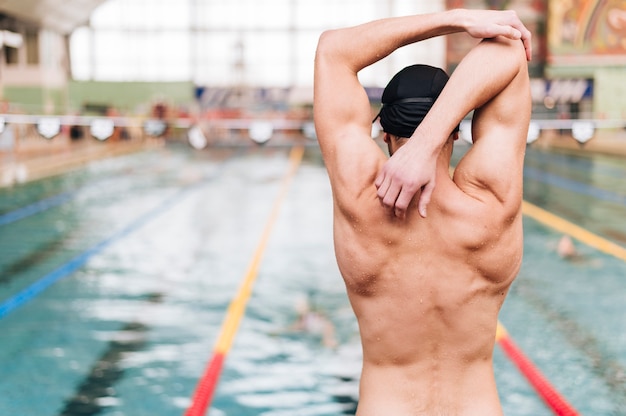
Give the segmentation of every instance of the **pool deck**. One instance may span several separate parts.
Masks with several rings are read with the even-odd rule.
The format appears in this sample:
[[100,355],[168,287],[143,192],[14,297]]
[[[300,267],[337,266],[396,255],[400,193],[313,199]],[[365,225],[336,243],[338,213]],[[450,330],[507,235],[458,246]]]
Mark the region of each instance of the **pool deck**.
[[[67,145],[55,146],[46,145],[31,149],[22,149],[18,152],[0,152],[0,188],[53,176],[75,169],[91,161],[123,155],[147,149],[164,146],[165,141],[157,139],[139,140],[109,142],[71,143]],[[579,154],[590,153],[626,157],[626,130],[619,131],[603,131],[597,132],[595,137],[584,145],[580,144],[567,134],[561,134],[557,131],[545,131],[538,140],[529,146],[541,149],[555,149]]]
[[155,139],[148,140],[137,140],[110,142],[71,143],[67,145],[46,145],[33,148],[22,149],[18,152],[8,151],[0,152],[0,188],[11,186],[57,175],[76,169],[92,161],[114,157],[163,146],[164,141]]
[[579,143],[568,134],[561,134],[557,131],[547,131],[543,132],[541,137],[534,143],[531,146],[544,149],[557,149],[582,154],[588,153],[608,155],[622,157],[626,157],[626,130],[620,130],[618,131],[598,131],[592,140],[584,144]]

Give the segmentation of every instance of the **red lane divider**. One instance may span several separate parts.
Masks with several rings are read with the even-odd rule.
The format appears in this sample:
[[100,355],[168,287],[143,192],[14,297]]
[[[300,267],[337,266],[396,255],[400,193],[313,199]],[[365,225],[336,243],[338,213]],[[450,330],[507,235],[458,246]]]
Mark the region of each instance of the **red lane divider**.
[[538,394],[557,416],[579,416],[579,414],[569,402],[556,390],[539,370],[513,341],[503,326],[499,322],[496,337],[496,341],[511,360],[534,388]]
[[211,359],[198,383],[192,399],[192,403],[185,413],[185,416],[204,416],[210,404],[220,376],[225,358],[230,349],[240,322],[245,312],[247,302],[251,294],[263,253],[269,239],[272,227],[278,216],[279,209],[286,194],[291,180],[300,164],[304,151],[303,147],[294,147],[290,155],[290,168],[284,178],[280,193],[275,202],[270,216],[266,224],[260,241],[256,249],[246,273],[242,284],[229,306]]
[[[578,411],[562,397],[533,363],[525,356],[520,348],[515,344],[502,324],[498,322],[496,337],[496,341],[533,387],[538,394],[557,416],[579,416]],[[601,250],[625,259],[626,251],[615,249],[615,245],[592,234],[585,230],[570,223],[525,201],[522,201],[522,211],[524,215],[529,216],[542,223],[558,230],[563,231],[576,237]],[[453,173],[455,169],[451,168],[449,172]]]
[[211,360],[197,386],[193,399],[192,404],[185,413],[185,416],[200,416],[204,415],[211,401],[218,382],[226,355],[222,353],[215,352]]
[[[284,179],[280,195],[275,202],[273,210],[264,230],[263,235],[251,262],[242,285],[230,304],[216,345],[212,357],[196,387],[191,406],[185,411],[185,416],[202,416],[206,413],[219,379],[225,358],[231,346],[240,321],[245,312],[246,305],[252,291],[252,287],[257,274],[258,267],[272,227],[278,215],[278,211],[287,190],[289,183],[301,161],[304,151],[301,147],[293,148],[290,155],[291,167]],[[522,373],[540,396],[557,416],[581,416],[550,383],[512,340],[503,325],[498,321],[496,341]]]

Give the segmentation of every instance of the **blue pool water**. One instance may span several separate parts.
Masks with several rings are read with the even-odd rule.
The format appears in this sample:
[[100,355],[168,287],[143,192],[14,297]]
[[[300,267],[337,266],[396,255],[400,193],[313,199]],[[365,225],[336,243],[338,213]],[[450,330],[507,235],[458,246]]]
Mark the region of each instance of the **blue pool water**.
[[[228,305],[241,284],[289,165],[287,148],[215,149],[197,152],[180,146],[170,147],[94,163],[64,175],[0,191],[0,306],[13,299],[13,307],[0,318],[0,415],[40,416],[67,415],[154,416],[183,415],[212,352]],[[334,261],[331,232],[332,218],[330,189],[318,149],[309,147],[294,178],[268,242],[248,307],[225,364],[209,415],[353,415],[356,397],[360,358],[358,330]],[[576,242],[582,260],[570,262],[558,258],[556,247],[560,234],[526,217],[525,261],[499,317],[514,340],[552,383],[582,415],[626,415],[626,263]],[[619,244],[626,245],[624,161],[599,156],[587,158],[528,149],[525,199]],[[539,416],[552,414],[504,353],[496,346],[495,370],[503,405],[507,416]],[[298,306],[305,299],[334,324],[338,348],[325,347],[319,334],[294,330]],[[31,289],[48,275],[53,283],[37,292]]]

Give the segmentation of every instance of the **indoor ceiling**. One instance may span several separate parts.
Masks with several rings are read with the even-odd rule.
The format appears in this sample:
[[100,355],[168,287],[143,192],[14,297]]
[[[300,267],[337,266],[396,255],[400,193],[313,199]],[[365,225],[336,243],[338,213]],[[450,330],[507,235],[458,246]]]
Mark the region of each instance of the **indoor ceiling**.
[[68,34],[78,27],[87,23],[91,14],[95,8],[108,0],[0,0],[0,13],[13,16],[22,20],[34,22],[44,27],[60,32],[64,34]]

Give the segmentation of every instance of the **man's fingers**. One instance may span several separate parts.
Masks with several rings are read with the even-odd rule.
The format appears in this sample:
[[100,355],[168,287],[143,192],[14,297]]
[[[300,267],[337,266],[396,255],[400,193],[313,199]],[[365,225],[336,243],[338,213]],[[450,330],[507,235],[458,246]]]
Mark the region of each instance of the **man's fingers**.
[[377,196],[382,200],[385,196],[387,193],[390,186],[391,182],[390,178],[383,175],[379,175],[379,176],[375,182],[375,184],[377,188]]
[[382,184],[386,176],[384,170],[382,170],[377,176],[374,183],[378,190]]
[[418,210],[421,217],[426,218],[427,214],[427,207],[429,203],[435,186],[434,181],[430,181],[423,189],[419,197],[418,206]]
[[401,186],[392,183],[388,188],[387,192],[385,193],[383,197],[379,196],[382,200],[383,205],[388,208],[393,208],[396,204],[397,199],[401,191]]
[[525,43],[526,57],[529,62],[532,58],[532,46],[528,45],[527,47]]
[[530,31],[526,30],[526,33],[522,33],[522,39],[526,53],[526,57],[529,62],[532,58],[532,36]]
[[530,61],[532,57],[532,35],[530,31],[525,27],[523,23],[516,18],[517,22],[512,25],[519,34],[515,39],[521,39],[524,45],[527,60]]
[[400,218],[404,218],[409,205],[412,199],[413,195],[406,188],[402,188],[402,189],[395,202],[394,213],[396,217]]
[[502,35],[508,38],[515,40],[521,39],[524,45],[527,60],[530,61],[532,58],[532,34],[517,17],[517,15],[514,15],[514,20],[507,23],[502,23],[493,28],[494,35]]
[[519,29],[511,27],[508,37],[514,40],[521,39],[523,43],[525,50],[527,60],[530,61],[532,57],[532,48],[531,33],[523,27]]
[[517,40],[522,38],[522,34],[519,30],[514,27],[509,27],[505,36],[513,40]]

